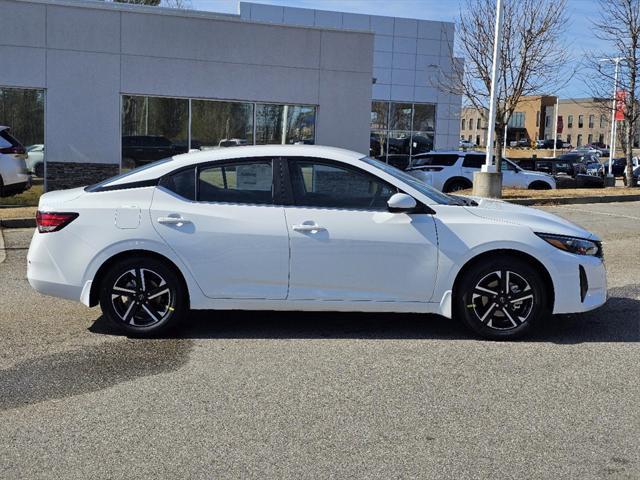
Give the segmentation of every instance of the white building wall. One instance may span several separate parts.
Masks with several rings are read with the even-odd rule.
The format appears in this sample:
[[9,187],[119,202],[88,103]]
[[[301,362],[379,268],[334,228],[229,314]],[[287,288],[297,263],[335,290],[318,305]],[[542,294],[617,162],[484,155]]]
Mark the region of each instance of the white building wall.
[[453,62],[458,60],[453,59],[454,23],[337,12],[240,2],[240,15],[243,19],[281,24],[332,27],[338,29],[367,31],[374,34],[373,63],[373,77],[376,81],[371,86],[371,99],[403,102],[436,103],[436,126],[435,149],[458,148],[461,96],[438,91],[439,78],[449,78],[451,73]]
[[373,37],[370,33],[321,30],[316,28],[250,23],[233,16],[169,9],[65,0],[0,0],[0,57],[4,66],[0,70],[0,86],[46,88],[45,123],[47,162],[65,162],[119,164],[121,155],[120,129],[121,123],[120,99],[122,94],[132,94],[308,104],[317,106],[316,143],[343,147],[366,153],[369,147],[370,88],[372,71]]

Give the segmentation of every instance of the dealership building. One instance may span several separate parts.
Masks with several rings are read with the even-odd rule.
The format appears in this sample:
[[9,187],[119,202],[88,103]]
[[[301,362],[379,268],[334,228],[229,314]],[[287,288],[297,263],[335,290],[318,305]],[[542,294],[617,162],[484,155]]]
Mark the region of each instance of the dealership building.
[[6,124],[25,145],[44,144],[45,186],[49,190],[87,184],[147,162],[181,152],[257,144],[312,143],[342,147],[389,160],[433,149],[458,148],[461,98],[436,88],[452,70],[454,27],[452,23],[284,7],[240,2],[237,15],[87,1],[55,0],[0,0],[0,124]]

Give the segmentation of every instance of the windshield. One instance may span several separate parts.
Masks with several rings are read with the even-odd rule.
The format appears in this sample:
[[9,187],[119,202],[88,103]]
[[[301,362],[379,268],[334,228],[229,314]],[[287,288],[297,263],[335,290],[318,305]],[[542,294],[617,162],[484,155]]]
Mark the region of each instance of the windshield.
[[93,192],[110,183],[127,177],[135,173],[137,173],[167,162],[173,160],[173,157],[167,158],[148,163],[139,167],[129,170],[118,175],[107,179],[102,181],[102,182],[85,187],[85,191],[89,192]]
[[462,205],[465,203],[461,200],[445,194],[426,184],[406,173],[390,165],[379,160],[366,157],[360,159],[409,185],[436,203],[446,205]]

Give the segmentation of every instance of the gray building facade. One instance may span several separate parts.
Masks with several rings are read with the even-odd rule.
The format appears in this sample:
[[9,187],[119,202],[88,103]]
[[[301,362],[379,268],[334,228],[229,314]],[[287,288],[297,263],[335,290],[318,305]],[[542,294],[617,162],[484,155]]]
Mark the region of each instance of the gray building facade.
[[[87,184],[172,153],[234,145],[273,143],[313,143],[338,146],[370,154],[375,132],[385,131],[385,147],[372,153],[391,153],[392,140],[406,150],[423,138],[432,138],[431,148],[457,147],[459,122],[451,116],[460,111],[459,99],[442,93],[427,85],[427,76],[450,66],[453,24],[266,6],[240,3],[238,15],[70,0],[0,0],[0,123],[9,123],[18,138],[22,135],[14,126],[25,124],[26,111],[42,110],[43,125],[22,134],[23,143],[45,143],[45,186],[49,190]],[[382,123],[374,123],[376,101],[382,103]],[[34,103],[31,109],[24,107],[28,93]]]

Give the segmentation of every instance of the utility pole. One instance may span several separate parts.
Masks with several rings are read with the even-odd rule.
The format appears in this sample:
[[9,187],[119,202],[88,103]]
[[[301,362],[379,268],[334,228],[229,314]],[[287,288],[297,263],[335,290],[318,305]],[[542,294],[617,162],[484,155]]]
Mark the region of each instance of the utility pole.
[[609,156],[608,173],[605,179],[605,186],[615,186],[615,178],[612,171],[613,163],[613,158],[615,154],[616,119],[615,121],[617,98],[617,89],[619,66],[620,62],[625,59],[622,57],[615,57],[611,58],[600,59],[601,62],[612,62],[615,64],[613,93],[611,117],[611,126],[610,143]]
[[498,77],[500,66],[500,58],[502,39],[503,11],[503,0],[496,0],[496,14],[494,38],[493,61],[491,75],[491,84],[486,156],[485,163],[482,167],[480,172],[474,173],[474,194],[483,197],[498,198],[501,196],[502,184],[502,174],[496,170],[493,160],[495,150],[494,146]]
[[557,96],[556,98],[555,111],[554,132],[553,156],[555,159],[556,155],[557,133],[558,112],[559,100]]

